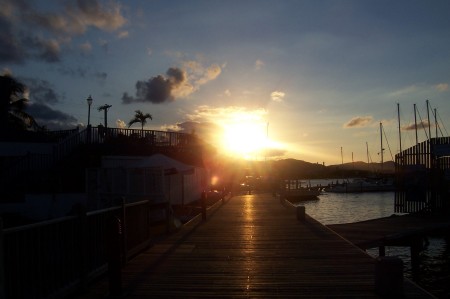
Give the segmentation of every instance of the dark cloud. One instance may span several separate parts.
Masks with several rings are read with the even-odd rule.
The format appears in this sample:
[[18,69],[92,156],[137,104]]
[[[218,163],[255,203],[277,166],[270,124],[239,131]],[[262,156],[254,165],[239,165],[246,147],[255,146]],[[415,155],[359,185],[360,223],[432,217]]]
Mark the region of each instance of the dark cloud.
[[51,39],[44,39],[40,37],[29,36],[25,36],[22,40],[22,47],[26,47],[31,55],[39,60],[42,60],[46,62],[53,63],[61,61],[60,54],[60,47],[59,43],[55,40]]
[[105,72],[96,72],[94,75],[96,78],[102,81],[105,81],[107,78],[107,73]]
[[57,69],[57,70],[60,74],[65,75],[76,78],[85,78],[88,72],[88,69],[78,67],[74,69],[66,66],[62,66]]
[[[113,32],[122,28],[128,22],[123,15],[121,5],[113,1],[103,2],[92,0],[79,0],[75,3],[69,3],[55,12],[38,11],[32,6],[32,2],[17,0],[2,0],[1,4],[2,8],[0,12],[0,62],[17,63],[22,63],[29,59],[35,59],[53,63],[61,61],[63,46],[70,46],[70,42],[74,36],[84,34],[89,28],[96,28],[103,31]],[[102,43],[102,47],[107,47],[107,43]]]
[[166,102],[170,102],[174,100],[173,92],[183,84],[187,81],[186,73],[182,70],[178,68],[169,68],[166,73],[166,76],[160,75],[151,78],[147,81],[138,81],[135,86],[136,88],[136,94],[134,98],[127,93],[123,93],[122,102],[126,104],[137,102],[149,102],[157,104]]
[[52,109],[48,105],[40,103],[32,103],[27,108],[27,112],[34,117],[36,121],[40,126],[44,126],[48,129],[56,130],[63,129],[72,129],[77,126],[77,119],[74,117],[61,111]]
[[29,91],[30,97],[30,101],[36,103],[44,104],[48,104],[52,105],[58,103],[63,96],[60,95],[55,92],[52,85],[48,81],[39,79],[31,78],[24,78],[23,81],[27,87]]
[[72,129],[77,126],[77,119],[73,116],[58,110],[53,109],[51,106],[61,102],[64,96],[57,93],[48,81],[34,78],[22,78],[19,80],[25,84],[29,93],[30,104],[26,108],[27,112],[33,117],[40,126],[44,126],[49,129],[55,130],[64,129]]
[[5,17],[0,14],[0,62],[21,63],[26,59],[26,55],[24,50],[21,46],[20,41],[17,36],[14,35],[12,23]]
[[179,123],[177,125],[178,131],[184,133],[194,133],[205,139],[209,138],[212,134],[216,134],[220,130],[219,126],[211,122],[205,122],[185,121],[187,122]]

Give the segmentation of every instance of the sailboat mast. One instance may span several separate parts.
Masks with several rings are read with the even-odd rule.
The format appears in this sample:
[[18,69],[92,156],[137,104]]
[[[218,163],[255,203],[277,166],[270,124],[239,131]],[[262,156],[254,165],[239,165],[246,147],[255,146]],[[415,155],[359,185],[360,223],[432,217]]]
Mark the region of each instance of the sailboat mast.
[[381,172],[383,169],[383,161],[384,163],[383,158],[383,135],[382,128],[382,124],[380,121],[380,132],[381,148],[380,154],[381,156]]
[[429,138],[431,141],[431,126],[429,112],[429,101],[427,98],[426,102],[427,108],[427,114],[428,126]]
[[366,148],[367,162],[369,166],[369,153],[368,146],[368,142],[366,142]]
[[400,108],[399,103],[397,103],[398,121],[398,126],[399,140],[399,144],[400,154],[402,151],[402,145],[401,130],[400,113]]
[[417,124],[416,108],[416,104],[414,104],[414,112],[415,128],[415,132],[416,142],[416,146],[418,143],[418,139]]
[[435,107],[434,112],[435,124],[435,128],[436,138],[438,138],[438,128],[437,115],[437,111]]

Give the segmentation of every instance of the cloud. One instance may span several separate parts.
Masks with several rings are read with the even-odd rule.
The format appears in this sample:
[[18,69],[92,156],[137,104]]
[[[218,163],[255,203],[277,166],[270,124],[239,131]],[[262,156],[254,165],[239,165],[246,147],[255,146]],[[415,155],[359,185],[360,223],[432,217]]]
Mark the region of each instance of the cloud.
[[272,101],[279,102],[283,102],[284,96],[285,98],[285,93],[281,91],[275,91],[271,93],[271,97]]
[[441,92],[444,92],[449,90],[449,84],[445,83],[442,83],[435,85],[434,88]]
[[123,120],[117,119],[116,123],[116,127],[122,129],[128,128],[127,127],[127,125]]
[[193,121],[222,122],[226,123],[232,121],[232,122],[241,121],[263,121],[268,112],[263,108],[253,109],[249,109],[245,107],[236,106],[218,107],[211,107],[206,105],[202,105],[197,107],[192,113],[186,114],[187,118]]
[[62,65],[58,67],[57,70],[61,75],[65,75],[76,78],[85,78],[88,72],[88,69],[83,68],[79,67],[75,68],[72,68],[65,66]]
[[217,125],[211,122],[207,121],[200,122],[198,121],[185,121],[187,122],[178,123],[174,126],[169,127],[165,127],[170,131],[174,131],[186,133],[190,133],[190,134],[194,133],[202,137],[209,136],[216,133],[219,128]]
[[113,1],[109,1],[101,4],[99,1],[93,0],[78,0],[75,5],[67,4],[61,13],[43,13],[32,10],[25,13],[30,23],[46,29],[49,31],[57,33],[64,33],[70,35],[79,35],[85,33],[89,27],[94,27],[98,29],[110,32],[117,30],[123,26],[124,26],[127,21],[121,12],[121,6]]
[[270,158],[280,158],[286,155],[287,151],[286,149],[276,148],[268,148],[264,150],[263,149],[262,155],[263,153],[265,157]]
[[108,74],[105,72],[95,72],[94,76],[101,81],[105,81],[107,78]]
[[34,117],[34,118],[39,125],[47,127],[49,129],[55,130],[62,129],[68,129],[76,127],[78,124],[76,118],[68,114],[61,111],[50,108],[48,105],[40,103],[31,103],[27,108],[27,112]]
[[92,45],[88,42],[84,42],[86,43],[80,44],[79,48],[82,52],[82,53],[86,54],[90,52],[91,52],[92,48]]
[[99,39],[98,43],[105,53],[108,53],[109,48],[109,44],[107,40],[101,39]]
[[15,36],[13,27],[9,20],[5,19],[4,17],[0,16],[0,28],[2,28],[2,32],[0,32],[0,62],[21,63],[25,61],[27,57],[26,48],[22,47],[20,39],[16,36]]
[[220,65],[214,64],[204,69],[203,70],[202,68],[200,77],[195,81],[195,86],[199,86],[204,84],[210,81],[215,79],[220,75],[221,71]]
[[119,39],[127,38],[129,36],[129,32],[127,31],[120,31],[117,36]]
[[159,103],[170,102],[174,100],[174,95],[173,97],[172,92],[183,84],[186,80],[186,75],[184,71],[180,69],[176,68],[169,68],[166,73],[166,76],[160,75],[153,77],[146,81],[138,81],[135,86],[136,88],[136,93],[135,97],[130,96],[126,93],[123,94],[122,101],[125,104],[136,102],[149,102],[157,104]]
[[60,98],[64,97],[55,92],[52,85],[48,81],[39,79],[31,78],[24,78],[23,81],[27,87],[29,92],[30,97],[30,101],[42,104],[48,104],[52,105],[56,104],[60,102]]
[[358,116],[353,118],[343,125],[344,129],[345,128],[366,127],[367,126],[372,122],[373,118],[372,116],[366,116],[360,117],[362,116]]
[[[416,128],[415,123],[411,123],[402,127],[400,128],[404,131],[414,131]],[[424,129],[428,128],[428,120],[423,120],[417,123],[417,129]],[[435,126],[432,122],[430,125],[430,127],[434,127]]]
[[265,63],[261,60],[257,59],[255,62],[255,70],[257,70],[257,71],[261,69],[261,68],[265,66]]
[[94,0],[79,0],[74,3],[69,3],[63,7],[51,12],[45,11],[39,11],[27,1],[21,1],[3,0],[0,16],[0,27],[2,31],[0,35],[0,62],[22,63],[29,59],[36,59],[51,63],[61,61],[61,54],[63,50],[63,46],[70,45],[72,38],[85,33],[89,28],[95,28],[104,31],[111,32],[120,30],[128,22],[122,14],[122,7],[114,1],[101,2]]
[[391,93],[390,92],[390,96],[395,97],[399,97],[401,96],[410,94],[416,92],[418,88],[417,87],[416,85],[412,85],[395,91]]
[[33,116],[37,123],[41,126],[56,130],[73,128],[78,125],[77,120],[74,116],[52,108],[50,106],[60,103],[64,96],[55,92],[52,85],[48,81],[32,78],[21,78],[20,81],[23,81],[27,88],[27,92],[29,95],[30,103],[26,109],[29,114]]
[[136,91],[134,97],[125,92],[122,97],[122,103],[126,104],[138,102],[150,102],[155,104],[171,102],[175,100],[175,98],[186,97],[199,89],[203,85],[212,80],[216,79],[221,74],[221,68],[218,64],[213,64],[208,67],[204,67],[198,61],[189,61],[184,63],[184,68],[171,67],[167,71],[165,75],[159,75],[151,78],[146,81],[137,81],[135,85]]

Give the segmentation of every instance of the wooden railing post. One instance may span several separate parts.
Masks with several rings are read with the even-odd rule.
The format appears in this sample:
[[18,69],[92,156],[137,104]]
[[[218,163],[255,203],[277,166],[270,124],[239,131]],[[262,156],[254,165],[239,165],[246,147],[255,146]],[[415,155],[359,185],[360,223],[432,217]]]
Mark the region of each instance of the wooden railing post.
[[387,256],[383,257],[377,257],[375,265],[375,289],[376,293],[386,297],[392,298],[399,297],[403,297],[403,262],[400,258],[392,256]]
[[121,214],[122,234],[121,238],[122,246],[122,264],[125,265],[127,261],[127,254],[128,250],[127,245],[127,228],[126,209],[126,202],[125,197],[121,197]]
[[201,206],[202,220],[205,221],[206,219],[206,206],[207,196],[206,191],[203,191],[201,195]]
[[83,205],[79,205],[78,210],[78,216],[79,226],[78,230],[79,236],[79,251],[80,273],[80,289],[85,290],[87,286],[87,277],[89,272],[87,263],[88,247],[88,239],[87,237],[88,233],[88,229],[86,209]]
[[5,281],[5,275],[4,270],[5,272],[4,258],[4,254],[3,235],[3,221],[1,217],[0,218],[0,299],[4,299],[6,298]]
[[120,218],[116,217],[110,217],[108,225],[107,240],[108,264],[109,295],[109,296],[114,298],[122,296],[122,286],[121,263],[121,236],[123,227]]
[[305,206],[297,206],[296,208],[296,212],[297,220],[301,222],[305,222]]

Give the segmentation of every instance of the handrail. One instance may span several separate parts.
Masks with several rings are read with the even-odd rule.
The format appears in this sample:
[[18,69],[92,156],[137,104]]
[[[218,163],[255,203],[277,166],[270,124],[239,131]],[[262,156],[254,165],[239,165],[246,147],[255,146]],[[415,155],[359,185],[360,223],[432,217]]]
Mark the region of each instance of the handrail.
[[124,260],[149,246],[150,242],[150,208],[149,200],[144,200],[139,202],[127,203],[123,205],[86,213],[81,210],[79,215],[66,217],[18,227],[0,230],[0,261],[3,261],[3,267],[4,275],[0,275],[0,295],[5,294],[6,298],[41,298],[56,297],[73,292],[106,271],[107,259],[106,251],[107,247],[108,224],[111,217],[121,219],[123,225],[122,234],[121,250]]

